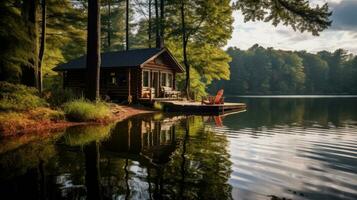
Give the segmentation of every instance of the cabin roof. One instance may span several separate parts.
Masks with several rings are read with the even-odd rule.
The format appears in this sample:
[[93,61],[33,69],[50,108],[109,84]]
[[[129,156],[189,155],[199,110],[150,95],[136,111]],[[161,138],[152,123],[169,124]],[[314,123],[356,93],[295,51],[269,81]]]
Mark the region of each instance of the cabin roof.
[[[141,66],[150,60],[153,59],[162,54],[165,53],[165,57],[170,58],[170,64],[174,66],[178,72],[184,72],[184,69],[169,51],[169,50],[165,48],[159,49],[161,48],[147,48],[145,49],[137,49],[125,51],[107,52],[101,53],[101,68],[120,68],[133,67],[137,67]],[[66,63],[59,65],[52,70],[56,71],[61,71],[79,69],[86,69],[86,55],[78,58],[70,61]]]

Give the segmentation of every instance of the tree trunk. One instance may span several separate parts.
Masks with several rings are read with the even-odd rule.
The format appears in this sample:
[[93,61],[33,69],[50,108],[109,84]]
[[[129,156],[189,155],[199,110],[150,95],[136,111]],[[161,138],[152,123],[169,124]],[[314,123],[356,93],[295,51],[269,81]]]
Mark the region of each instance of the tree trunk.
[[100,66],[101,62],[100,51],[100,0],[88,0],[88,17],[87,40],[87,56],[86,61],[87,75],[87,79],[86,98],[93,101],[100,99],[99,93],[100,75]]
[[85,161],[85,183],[87,190],[87,199],[92,200],[101,200],[102,198],[101,191],[101,187],[100,178],[101,180],[100,171],[100,161],[99,144],[95,141],[84,146],[83,151],[84,151]]
[[151,20],[152,16],[151,9],[152,0],[149,0],[149,3],[148,7],[149,11],[148,16],[149,14],[148,25],[148,47],[151,48],[151,40],[152,26],[151,28],[152,24],[151,25],[152,18]]
[[45,50],[46,40],[46,0],[42,0],[42,5],[41,3],[42,11],[42,21],[41,25],[42,29],[41,37],[39,54],[38,73],[37,78],[38,76],[38,89],[41,94],[43,90],[42,67],[43,59]]
[[155,20],[156,30],[155,28],[156,34],[156,48],[160,48],[160,28],[159,15],[158,0],[155,0]]
[[38,82],[37,80],[38,62],[38,23],[37,19],[38,1],[36,0],[23,0],[22,13],[23,19],[27,27],[28,31],[28,38],[32,45],[32,49],[29,49],[29,53],[32,53],[32,58],[28,62],[32,64],[29,66],[22,66],[22,78],[21,82],[26,85],[36,87]]
[[186,33],[185,15],[185,8],[184,0],[181,0],[181,10],[180,8],[181,14],[182,32],[182,39],[183,51],[184,63],[186,71],[186,83],[185,88],[187,99],[190,100],[190,68],[187,59],[187,43],[188,41]]
[[129,50],[129,0],[126,0],[126,50]]
[[107,36],[108,48],[110,51],[111,43],[111,0],[108,0],[108,14],[107,29]]
[[164,19],[165,21],[164,16],[165,16],[164,13],[165,13],[164,10],[164,0],[160,0],[160,48],[163,48],[164,46],[164,33],[165,23]]

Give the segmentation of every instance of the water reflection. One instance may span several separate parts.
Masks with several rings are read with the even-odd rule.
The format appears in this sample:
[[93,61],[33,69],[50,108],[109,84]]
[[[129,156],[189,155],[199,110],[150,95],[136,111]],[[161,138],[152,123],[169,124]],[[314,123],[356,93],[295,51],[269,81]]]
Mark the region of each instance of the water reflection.
[[228,116],[224,119],[225,125],[229,126],[233,129],[237,129],[250,127],[251,128],[272,127],[280,125],[297,125],[305,127],[318,126],[325,128],[328,128],[332,126],[337,127],[343,126],[347,124],[357,124],[357,98],[344,98],[340,99],[336,98],[296,98],[298,99],[290,98],[228,98],[228,101],[234,101],[245,102],[248,108],[248,112],[241,113],[239,118],[233,115],[232,116]]
[[98,126],[81,126],[68,128],[62,137],[49,138],[18,147],[18,145],[6,145],[12,147],[0,155],[0,191],[2,195],[14,199],[280,199],[355,199],[357,195],[357,115],[355,101],[342,99],[340,103],[329,100],[298,100],[244,99],[249,104],[247,112],[218,117],[186,116],[165,115],[161,114],[139,116],[114,124]]

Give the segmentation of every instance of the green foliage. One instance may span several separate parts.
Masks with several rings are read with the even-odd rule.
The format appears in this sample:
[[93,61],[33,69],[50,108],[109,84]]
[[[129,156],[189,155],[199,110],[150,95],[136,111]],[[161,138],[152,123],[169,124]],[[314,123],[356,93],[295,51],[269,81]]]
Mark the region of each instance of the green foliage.
[[63,111],[59,110],[54,110],[49,108],[45,108],[41,107],[43,108],[37,108],[30,111],[29,110],[29,115],[31,119],[39,121],[43,120],[58,121],[63,120],[65,119],[65,115]]
[[357,78],[357,60],[355,56],[350,55],[345,51],[340,49],[332,53],[324,51],[313,54],[302,51],[298,52],[275,50],[271,48],[265,49],[255,44],[253,47],[245,51],[234,48],[230,48],[226,51],[232,56],[231,69],[231,77],[230,81],[216,81],[210,89],[213,94],[220,88],[224,88],[226,93],[231,94],[356,94]]
[[153,106],[155,108],[153,109],[159,110],[163,110],[164,107],[165,106],[158,102],[155,102]]
[[79,100],[74,100],[64,104],[63,109],[66,115],[67,119],[71,120],[72,121],[99,121],[107,119],[111,117],[111,112],[109,107],[106,103],[102,102],[93,103],[84,99],[77,99]]
[[[214,0],[185,0],[185,18],[188,37],[188,44],[187,48],[188,58],[188,62],[190,66],[191,78],[191,93],[197,98],[206,95],[206,86],[214,80],[229,79],[230,72],[229,69],[229,63],[231,59],[227,53],[222,49],[231,37],[233,20],[232,13],[232,8],[229,0],[220,1]],[[183,66],[182,34],[180,14],[180,1],[165,1],[165,46],[170,50]],[[152,41],[148,41],[148,18],[142,18],[137,24],[138,31],[132,38],[133,48],[147,48],[149,43],[154,44],[155,36],[154,32],[156,24],[152,23],[153,28]],[[183,89],[185,84],[185,76],[180,74],[177,78],[179,89]]]
[[39,107],[43,106],[47,106],[47,102],[45,100],[38,96],[38,91],[34,88],[18,84],[13,84],[6,82],[0,82],[0,110],[6,111],[10,110],[17,111],[21,111],[28,110]]
[[240,10],[244,16],[245,21],[259,21],[270,22],[270,20],[275,27],[280,23],[285,24],[283,25],[291,26],[294,30],[298,30],[302,32],[307,31],[311,32],[314,35],[319,35],[319,31],[320,32],[327,28],[331,25],[331,21],[329,19],[332,13],[329,10],[327,3],[321,6],[317,5],[314,7],[310,6],[309,0],[243,0],[239,0],[235,2],[234,7]]
[[20,7],[13,6],[11,1],[0,1],[0,42],[1,46],[0,51],[0,81],[6,81],[14,83],[19,83],[22,75],[22,71],[21,67],[25,66],[31,69],[32,65],[29,61],[30,58],[34,56],[33,52],[28,50],[32,48],[31,43],[28,33],[27,25],[25,23],[21,14]]

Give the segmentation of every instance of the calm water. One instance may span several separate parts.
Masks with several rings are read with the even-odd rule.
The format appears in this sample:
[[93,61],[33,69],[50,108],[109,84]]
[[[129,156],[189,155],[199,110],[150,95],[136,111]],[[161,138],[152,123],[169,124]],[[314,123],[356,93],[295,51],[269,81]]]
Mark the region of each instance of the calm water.
[[334,98],[287,99],[237,98],[230,101],[245,101],[248,105],[248,111],[221,117],[179,116],[158,114],[141,116],[107,126],[70,127],[62,134],[23,145],[19,145],[15,142],[3,141],[0,150],[0,185],[1,199],[75,199],[243,199],[357,199],[357,99],[353,98],[338,99]]

